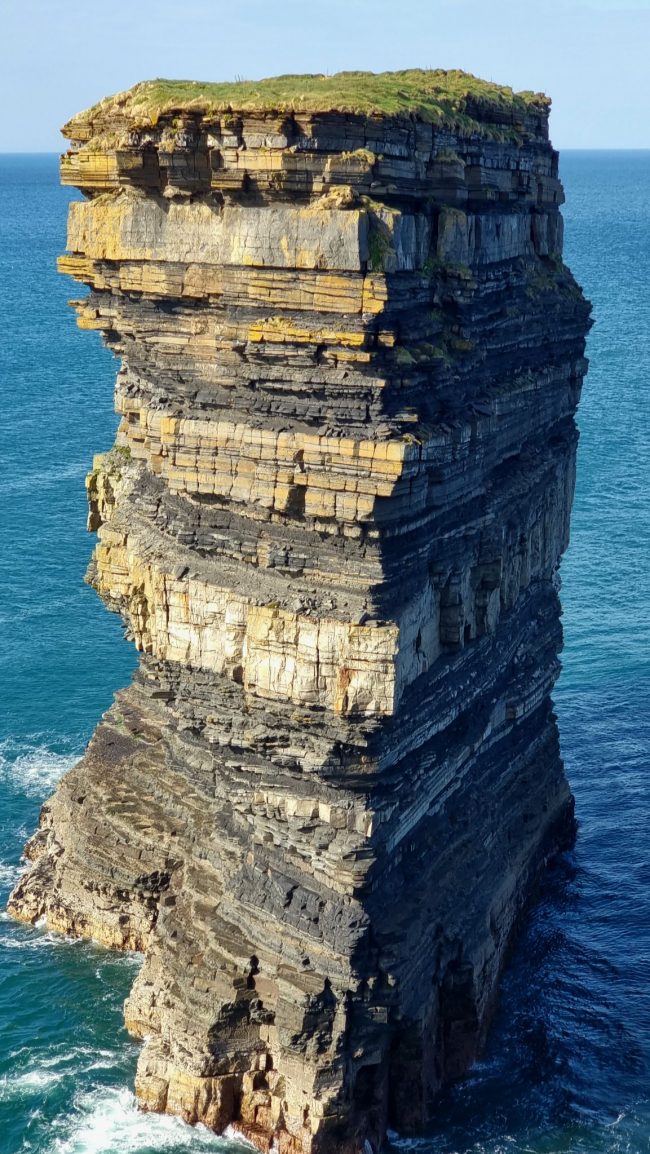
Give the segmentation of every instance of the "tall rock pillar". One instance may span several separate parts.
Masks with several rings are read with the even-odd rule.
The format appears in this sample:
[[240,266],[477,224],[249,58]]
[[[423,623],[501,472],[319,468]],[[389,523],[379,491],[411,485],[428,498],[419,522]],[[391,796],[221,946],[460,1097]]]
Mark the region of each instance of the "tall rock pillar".
[[141,656],[139,671],[99,724],[83,761],[62,780],[27,851],[33,863],[9,902],[15,916],[146,955],[125,1010],[128,1028],[144,1039],[135,1086],[143,1107],[241,1131],[261,1149],[290,1154],[378,1151],[387,1126],[414,1133],[432,1117],[439,1087],[468,1068],[482,1043],[508,941],[547,858],[570,840],[574,822],[550,696],[561,646],[557,567],[568,540],[588,305],[563,261],[558,159],[548,140],[548,102],[451,73],[408,73],[379,77],[287,78],[250,85],[143,84],[73,119],[61,174],[86,197],[70,206],[68,248],[60,267],[91,289],[77,305],[80,326],[99,330],[120,361],[115,395],[121,421],[114,449],[96,459],[88,480],[89,526],[98,536],[89,578],[108,606],[121,613]]

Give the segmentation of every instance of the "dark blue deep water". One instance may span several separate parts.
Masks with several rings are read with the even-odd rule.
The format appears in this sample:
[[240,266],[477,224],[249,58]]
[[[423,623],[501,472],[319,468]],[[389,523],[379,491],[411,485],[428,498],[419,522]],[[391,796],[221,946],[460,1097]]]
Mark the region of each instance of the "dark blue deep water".
[[[567,769],[577,800],[580,829],[577,848],[554,868],[520,938],[503,983],[500,1007],[484,1061],[441,1102],[439,1124],[432,1136],[398,1146],[429,1154],[634,1154],[650,1147],[650,153],[566,153],[561,168],[566,189],[567,259],[594,304],[596,324],[590,338],[591,368],[579,417],[581,440],[571,548],[563,564],[566,649],[556,699]],[[116,620],[81,581],[92,543],[85,534],[84,477],[95,451],[109,448],[113,437],[112,386],[116,365],[97,337],[77,331],[65,299],[80,289],[55,274],[55,255],[64,249],[67,192],[58,187],[56,157],[0,157],[0,795],[0,904],[18,873],[21,848],[58,776],[77,759],[114,690],[128,681],[135,657]],[[138,962],[12,924],[0,919],[0,1154],[141,1154],[236,1150],[236,1145],[173,1120],[137,1114],[130,1091],[137,1050],[122,1029],[121,1006]]]

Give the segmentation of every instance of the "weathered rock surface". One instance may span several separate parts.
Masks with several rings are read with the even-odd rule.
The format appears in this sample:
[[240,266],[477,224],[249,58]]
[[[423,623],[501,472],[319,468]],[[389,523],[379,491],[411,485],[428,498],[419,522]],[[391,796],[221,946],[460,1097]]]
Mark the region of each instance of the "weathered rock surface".
[[115,395],[122,419],[115,449],[96,460],[88,480],[89,528],[99,534],[89,578],[109,606],[122,614],[142,657],[138,674],[100,723],[82,762],[63,779],[27,849],[32,864],[9,900],[13,915],[146,955],[126,1009],[127,1027],[144,1040],[135,1087],[142,1105],[222,1129],[232,1123],[261,1149],[290,1154],[379,1150],[387,1126],[414,1133],[431,1117],[440,1085],[465,1071],[482,1043],[508,941],[547,858],[570,840],[574,823],[551,701],[561,642],[557,568],[568,539],[588,305],[562,260],[561,189],[544,98],[473,98],[435,123],[422,114],[237,107],[231,106],[172,103],[156,117],[135,117],[127,96],[101,105],[66,126],[73,143],[61,171],[88,199],[71,205],[65,271],[91,287],[77,306],[80,326],[99,330],[121,360]]

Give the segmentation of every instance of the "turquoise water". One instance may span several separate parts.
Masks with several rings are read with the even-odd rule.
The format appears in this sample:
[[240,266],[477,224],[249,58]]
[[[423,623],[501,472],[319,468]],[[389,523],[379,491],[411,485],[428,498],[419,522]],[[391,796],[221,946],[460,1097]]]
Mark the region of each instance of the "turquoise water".
[[[650,1150],[650,778],[650,626],[646,617],[650,603],[650,436],[646,400],[650,368],[650,153],[565,153],[562,168],[567,194],[567,258],[594,303],[597,322],[590,339],[591,369],[580,414],[581,444],[572,544],[563,566],[566,643],[564,670],[556,695],[564,752],[581,824],[577,848],[555,867],[511,959],[486,1057],[442,1102],[434,1134],[399,1146],[426,1154],[633,1154]],[[0,428],[0,678],[0,904],[17,876],[20,850],[57,778],[77,758],[114,690],[128,681],[135,657],[117,622],[81,582],[92,543],[85,533],[84,477],[93,453],[110,447],[115,425],[111,404],[115,363],[96,337],[76,330],[66,299],[80,290],[55,273],[54,258],[64,247],[67,192],[58,188],[56,157],[0,157],[0,387],[3,393]],[[138,1115],[130,1092],[137,1051],[121,1026],[121,1005],[139,962],[0,920],[0,1154],[142,1154],[238,1150],[238,1145],[168,1119]]]

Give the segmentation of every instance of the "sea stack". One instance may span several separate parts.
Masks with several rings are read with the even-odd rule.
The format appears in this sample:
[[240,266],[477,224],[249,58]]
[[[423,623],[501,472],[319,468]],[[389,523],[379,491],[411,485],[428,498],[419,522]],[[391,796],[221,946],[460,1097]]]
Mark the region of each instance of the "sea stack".
[[439,1088],[466,1070],[482,1045],[508,943],[549,857],[572,841],[574,820],[551,699],[562,641],[557,569],[568,537],[589,306],[562,259],[562,189],[548,131],[549,101],[456,73],[414,71],[381,75],[295,76],[248,84],[143,83],[76,116],[63,130],[73,145],[62,161],[62,180],[85,194],[69,206],[68,250],[59,267],[91,289],[76,305],[80,327],[99,330],[120,361],[115,401],[121,420],[114,449],[96,458],[88,480],[89,526],[98,538],[88,578],[108,606],[121,614],[142,658],[137,674],[100,722],[82,761],[59,784],[26,851],[31,865],[9,900],[13,916],[145,955],[125,1012],[128,1029],[143,1039],[135,1088],[142,1107],[241,1132],[261,1150],[292,1154],[377,1154],[389,1129],[416,1134],[434,1117]]

